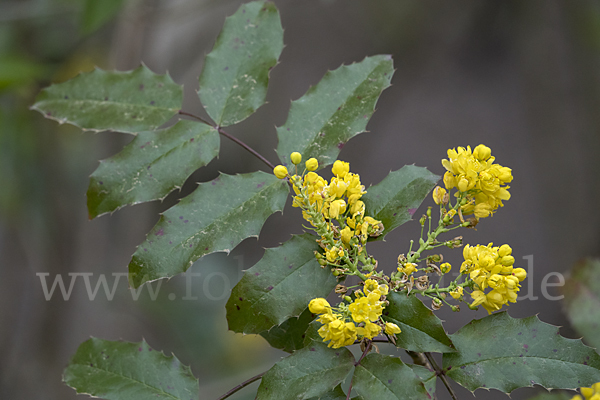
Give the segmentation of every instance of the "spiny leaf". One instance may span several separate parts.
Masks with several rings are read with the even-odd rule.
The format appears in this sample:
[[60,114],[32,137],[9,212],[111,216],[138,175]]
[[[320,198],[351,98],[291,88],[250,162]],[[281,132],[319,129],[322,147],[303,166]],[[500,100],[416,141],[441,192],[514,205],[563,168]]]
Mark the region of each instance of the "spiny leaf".
[[583,336],[583,340],[596,349],[600,349],[600,260],[596,259],[588,259],[575,265],[563,289],[562,287],[565,298],[564,306],[566,314],[574,328]]
[[110,130],[134,134],[140,131],[155,129],[169,120],[181,107],[183,93],[182,87],[173,82],[169,75],[157,75],[143,65],[130,72],[105,71],[98,69],[88,73],[83,73],[66,82],[52,85],[42,91],[31,108],[60,123],[69,123],[86,130],[97,131]]
[[315,318],[308,308],[297,317],[291,317],[279,325],[275,326],[269,330],[261,333],[260,334],[272,347],[280,349],[290,353],[304,347],[305,333],[310,323]]
[[347,398],[346,394],[341,387],[341,385],[337,385],[333,390],[322,395],[318,397],[311,398],[310,400],[346,400]]
[[99,167],[91,176],[87,195],[88,211],[91,219],[104,213],[114,211],[126,205],[130,205],[163,198],[176,188],[180,188],[188,177],[197,169],[209,163],[219,152],[219,135],[215,129],[202,123],[181,120],[170,128],[157,131],[141,132],[119,153],[101,162]]
[[279,324],[291,317],[296,317],[305,310],[311,299],[318,297],[325,297],[333,290],[338,280],[333,276],[330,268],[322,268],[317,261],[314,252],[320,248],[315,241],[316,237],[310,234],[304,234],[293,238],[279,247],[266,250],[262,259],[254,266],[246,271],[240,282],[234,287],[226,306],[229,329],[236,332],[251,333],[259,333]]
[[322,396],[329,392],[345,378],[354,366],[354,358],[347,348],[332,349],[323,344],[313,343],[312,345],[299,350],[275,364],[263,377],[257,393],[256,400],[286,400],[295,399],[302,400]]
[[178,273],[185,272],[194,261],[207,254],[218,252],[228,252],[246,238],[258,235],[266,219],[272,214],[283,209],[289,190],[285,181],[277,179],[274,175],[259,171],[253,173],[232,176],[223,174],[212,181],[200,184],[194,192],[166,211],[141,245],[137,249],[129,265],[129,282],[135,289],[145,282],[172,276]]
[[195,400],[199,398],[198,380],[193,376],[189,367],[182,365],[178,359],[173,356],[169,357],[160,352],[152,350],[145,341],[138,343],[132,343],[116,341],[110,341],[93,338],[81,344],[73,358],[64,372],[64,380],[66,384],[73,388],[79,393],[111,400],[129,400],[166,399]]
[[200,79],[199,96],[208,114],[220,126],[228,126],[244,120],[265,102],[270,69],[274,67],[283,49],[283,31],[278,12],[274,4],[269,2],[258,1],[242,5],[235,14],[227,19],[212,51],[207,55]]
[[511,318],[505,311],[477,320],[473,321],[451,336],[457,352],[444,355],[443,364],[448,376],[471,391],[478,388],[495,389],[508,393],[519,387],[530,387],[536,384],[549,389],[553,388],[572,389],[583,386],[587,386],[600,381],[600,356],[591,348],[586,346],[579,340],[565,338],[559,335],[558,327],[541,322],[536,316],[520,319]]
[[396,335],[397,341],[397,346],[408,350],[422,352],[438,352],[445,353],[454,351],[452,342],[446,333],[442,325],[442,321],[434,315],[432,311],[425,306],[418,298],[401,293],[392,292],[386,299],[391,303],[383,310],[383,318],[387,321],[395,323],[401,328],[402,332]]
[[378,238],[383,239],[385,235],[411,219],[413,215],[440,178],[425,168],[412,165],[407,165],[399,170],[390,172],[381,182],[367,189],[367,193],[362,198],[365,204],[367,212],[374,218],[381,221],[385,227],[384,234]]
[[375,105],[382,91],[389,86],[393,72],[393,63],[390,55],[381,55],[366,58],[361,62],[346,66],[342,66],[336,70],[327,72],[323,79],[315,86],[311,87],[304,96],[292,103],[286,124],[277,129],[279,140],[277,151],[281,162],[285,165],[290,164],[289,157],[292,152],[300,152],[306,160],[311,157],[317,158],[321,167],[325,166],[334,162],[344,144],[353,137],[365,131],[368,122],[374,111]]
[[353,384],[355,389],[364,400],[401,400],[422,399],[426,400],[431,398],[425,389],[423,384],[410,367],[406,365],[398,358],[375,353],[371,353],[365,357],[355,369],[353,379]]

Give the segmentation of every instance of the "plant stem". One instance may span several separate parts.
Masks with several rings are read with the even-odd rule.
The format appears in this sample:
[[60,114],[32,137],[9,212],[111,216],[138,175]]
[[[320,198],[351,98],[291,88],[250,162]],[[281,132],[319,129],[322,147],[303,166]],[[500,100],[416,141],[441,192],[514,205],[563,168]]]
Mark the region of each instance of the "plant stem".
[[208,125],[212,126],[222,135],[226,137],[242,147],[251,153],[268,166],[271,170],[275,168],[275,166],[260,154],[242,141],[226,132],[222,128],[218,126],[214,126],[210,123],[202,118],[193,114],[180,110],[179,114],[191,117],[199,121]]
[[458,398],[455,393],[451,387],[449,382],[443,370],[441,370],[432,356],[430,352],[425,352],[424,354],[427,359],[435,371],[437,376],[439,376],[449,392],[453,400],[458,400]]
[[[355,367],[359,365],[360,363],[370,350],[372,341],[370,340],[369,340],[361,356],[357,362],[354,363]],[[350,384],[347,394],[346,400],[349,400],[351,395],[352,387],[353,383],[353,379],[352,377]]]
[[229,397],[238,391],[249,385],[254,382],[262,378],[262,376],[267,372],[265,371],[245,381],[233,388],[229,391],[217,399],[217,400],[221,400],[225,399]]

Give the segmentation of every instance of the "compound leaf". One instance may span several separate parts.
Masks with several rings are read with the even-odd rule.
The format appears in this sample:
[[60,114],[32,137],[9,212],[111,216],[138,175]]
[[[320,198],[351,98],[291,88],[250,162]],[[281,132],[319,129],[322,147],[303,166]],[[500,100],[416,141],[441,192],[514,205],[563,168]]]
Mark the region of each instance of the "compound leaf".
[[535,383],[549,389],[553,388],[572,389],[584,386],[590,386],[600,380],[600,356],[591,348],[586,346],[578,339],[568,339],[559,335],[558,327],[541,322],[536,316],[520,319],[511,318],[505,311],[469,323],[451,336],[457,352],[444,355],[443,364],[448,376],[471,391],[478,388],[495,389],[508,393],[519,387],[532,387]]
[[204,67],[199,79],[200,87],[198,92],[208,114],[220,126],[228,126],[244,120],[265,102],[270,69],[274,67],[283,49],[283,30],[277,9],[273,3],[260,1],[242,4],[235,14],[227,19],[213,49],[206,57]]
[[252,333],[260,333],[282,323],[291,317],[297,317],[304,311],[312,299],[318,297],[326,297],[335,287],[337,280],[333,275],[330,268],[322,268],[314,256],[319,247],[312,234],[305,234],[300,236],[295,236],[279,247],[266,250],[262,259],[254,266],[246,271],[239,283],[233,288],[232,293],[226,305],[229,328],[235,332]]
[[396,346],[409,350],[420,352],[436,352],[445,353],[454,351],[452,342],[446,333],[442,325],[442,321],[414,295],[408,296],[402,293],[391,292],[386,299],[391,303],[383,310],[383,318],[387,321],[395,323],[401,328],[402,332],[396,335]]
[[385,235],[411,219],[413,215],[440,178],[425,168],[412,165],[407,165],[396,171],[392,171],[379,183],[367,189],[367,193],[362,197],[369,215],[382,222],[385,228],[384,233],[379,239],[383,239]]
[[344,347],[336,349],[328,348],[325,344],[312,343],[312,345],[297,351],[275,364],[263,377],[257,393],[256,400],[282,400],[297,399],[302,400],[325,395],[342,382],[354,366],[355,359],[349,350]]
[[283,209],[289,190],[285,181],[277,179],[273,174],[258,171],[253,173],[232,176],[223,174],[209,182],[199,184],[197,189],[161,215],[160,220],[148,234],[145,241],[136,250],[129,265],[129,277],[130,285],[136,288],[145,282],[171,276],[186,271],[192,263],[204,255],[216,252],[228,252],[246,238],[258,235],[266,219],[272,214]]
[[86,130],[97,131],[110,130],[134,134],[146,130],[154,130],[175,115],[181,107],[183,94],[182,87],[173,82],[169,75],[157,75],[143,65],[136,69],[126,72],[96,70],[86,73],[82,73],[76,77],[63,83],[51,85],[40,92],[32,109],[39,111],[46,117],[62,123],[69,123]]
[[584,336],[583,340],[596,349],[600,349],[600,260],[596,259],[588,259],[575,265],[563,288],[565,299],[564,305],[565,313],[573,326],[580,334]]
[[176,188],[180,188],[188,177],[197,169],[207,164],[218,155],[220,142],[218,132],[210,126],[197,122],[181,120],[171,127],[164,130],[141,132],[118,154],[100,162],[99,166],[91,176],[87,196],[88,211],[90,218],[113,211],[125,206],[163,198]]
[[284,165],[290,164],[289,157],[292,152],[298,151],[306,158],[316,157],[320,166],[325,166],[334,162],[344,144],[353,137],[365,131],[368,122],[374,111],[375,105],[382,91],[389,86],[393,72],[393,63],[390,55],[379,55],[366,58],[361,62],[339,68],[333,71],[329,71],[317,85],[310,88],[305,95],[292,103],[286,123],[277,129],[279,140],[277,152],[281,161]]
[[104,340],[92,338],[80,345],[75,355],[64,372],[64,380],[66,384],[73,388],[79,393],[111,400],[129,400],[166,399],[195,400],[199,398],[199,388],[197,379],[193,376],[189,367],[182,365],[178,359],[173,356],[167,357],[161,352],[155,351],[144,341],[137,343]]
[[430,395],[427,392],[423,384],[410,367],[406,365],[398,358],[375,353],[371,353],[364,358],[356,368],[354,372],[353,381],[354,388],[359,394],[363,400],[379,400],[430,399]]

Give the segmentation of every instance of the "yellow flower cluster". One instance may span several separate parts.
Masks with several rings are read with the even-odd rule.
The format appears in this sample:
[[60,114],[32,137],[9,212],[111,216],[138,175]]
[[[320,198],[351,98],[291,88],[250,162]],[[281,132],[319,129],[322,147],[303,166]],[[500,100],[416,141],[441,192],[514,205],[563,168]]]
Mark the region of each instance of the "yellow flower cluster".
[[570,399],[573,400],[600,400],[600,382],[596,383],[589,388],[585,388],[585,387],[580,388],[581,392],[584,397],[584,398],[580,395],[576,395]]
[[[349,163],[338,160],[334,162],[332,169],[334,175],[329,182],[314,171],[319,167],[315,159],[311,158],[306,163],[307,174],[291,176],[291,181],[296,195],[293,202],[293,207],[299,207],[303,209],[303,216],[317,231],[321,235],[325,249],[326,260],[331,263],[335,263],[345,256],[345,252],[353,247],[360,253],[369,236],[379,236],[383,230],[383,224],[379,221],[365,215],[365,204],[360,199],[366,192],[358,174],[351,173],[349,169]],[[274,168],[274,174],[282,179],[289,175],[286,167],[280,165]],[[298,164],[301,160],[301,155],[295,151],[290,157],[293,164]],[[325,240],[326,234],[331,234],[329,240]],[[337,224],[332,223],[337,220]]]
[[[474,247],[466,245],[463,251],[464,260],[460,270],[461,274],[469,274],[475,285],[475,289],[471,294],[473,301],[471,308],[481,305],[490,313],[499,310],[509,302],[516,302],[517,294],[520,284],[526,277],[526,271],[522,268],[513,268],[514,258],[511,254],[513,249],[507,244],[495,248],[491,242],[488,246],[478,245]],[[483,292],[488,288],[493,289],[487,293]]]
[[348,306],[344,306],[334,310],[324,298],[313,299],[309,304],[309,310],[315,314],[320,314],[318,321],[324,325],[317,331],[325,343],[329,341],[328,347],[337,348],[353,344],[357,338],[372,339],[381,333],[382,329],[389,335],[400,333],[400,328],[396,325],[389,322],[385,324],[379,322],[385,303],[380,299],[388,293],[388,286],[384,284],[380,285],[374,280],[368,279],[364,285],[363,291],[359,290],[355,292],[356,297]]
[[[462,206],[462,214],[473,214],[478,218],[488,217],[499,207],[503,206],[502,201],[510,199],[509,186],[503,186],[513,180],[511,169],[494,163],[495,158],[491,156],[491,149],[483,145],[479,145],[472,151],[469,145],[468,148],[448,149],[448,159],[442,160],[442,164],[447,170],[443,178],[445,186],[449,190],[455,187],[461,192],[467,194],[468,203]],[[439,191],[433,195],[437,204],[443,202],[444,192]]]

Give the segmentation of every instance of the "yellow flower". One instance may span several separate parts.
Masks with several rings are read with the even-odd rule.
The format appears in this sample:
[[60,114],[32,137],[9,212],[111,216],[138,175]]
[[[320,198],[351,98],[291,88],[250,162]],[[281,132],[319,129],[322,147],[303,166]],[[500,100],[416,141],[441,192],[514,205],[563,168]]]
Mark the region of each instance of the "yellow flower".
[[521,282],[526,278],[527,274],[526,270],[522,268],[514,268],[512,272],[513,275],[518,278],[519,282]]
[[378,285],[377,281],[371,279],[367,279],[364,284],[364,288],[363,289],[366,294],[370,293],[378,289],[379,287],[379,283]]
[[346,210],[346,203],[345,201],[340,199],[341,200],[336,200],[332,202],[331,203],[329,207],[329,218],[333,219],[337,218],[340,214],[343,214]]
[[354,234],[350,227],[346,226],[345,228],[340,231],[340,234],[342,242],[348,245]]
[[274,168],[274,172],[275,176],[279,179],[282,179],[288,176],[288,171],[286,167],[282,165],[279,165]]
[[386,322],[385,327],[385,333],[389,335],[391,335],[401,333],[401,329],[395,324],[394,323]]
[[463,287],[459,286],[454,289],[454,290],[450,292],[450,294],[453,298],[457,300],[463,297]]
[[417,264],[413,263],[405,263],[403,267],[399,267],[397,268],[399,272],[401,272],[408,276],[410,275],[416,270]]
[[351,322],[345,322],[338,318],[327,324],[322,326],[318,331],[319,335],[322,337],[324,342],[329,341],[328,347],[338,348],[353,344],[357,336],[356,326]]
[[290,156],[291,161],[294,165],[298,165],[301,162],[302,158],[301,154],[298,152],[292,152]]
[[351,203],[350,213],[354,216],[358,214],[363,215],[365,211],[365,205],[363,201],[358,200],[353,203]]
[[381,330],[380,326],[369,321],[366,321],[364,327],[359,327],[357,328],[357,332],[359,336],[362,336],[368,339],[371,339],[375,337],[380,334]]
[[[588,388],[584,387],[580,388],[581,392],[585,399],[586,400],[600,400],[600,382],[592,385],[592,387]],[[580,395],[576,395],[570,400],[584,400]]]
[[440,269],[443,274],[450,272],[451,268],[451,264],[446,262],[440,265]]
[[344,253],[344,251],[336,246],[333,246],[332,248],[326,251],[326,257],[329,262],[334,263],[339,257],[343,257]]
[[371,293],[365,297],[357,298],[353,303],[348,306],[348,308],[351,313],[352,319],[357,323],[369,321],[373,322],[377,321],[382,312],[381,302],[379,301],[380,295],[375,293]]
[[312,300],[311,300],[308,307],[309,307],[310,312],[314,314],[322,314],[327,312],[331,308],[329,303],[328,303],[326,299],[322,298],[316,298]]
[[435,203],[439,205],[441,204],[445,204],[446,203],[445,199],[445,195],[447,194],[446,190],[438,186],[436,186],[433,191],[432,195]]
[[349,171],[349,163],[341,161],[342,160],[336,160],[333,165],[332,170],[333,174],[337,176],[339,178],[344,178],[345,176]]

